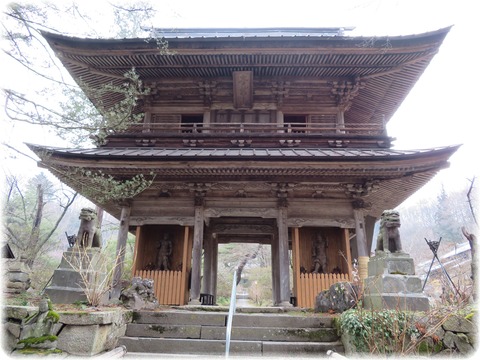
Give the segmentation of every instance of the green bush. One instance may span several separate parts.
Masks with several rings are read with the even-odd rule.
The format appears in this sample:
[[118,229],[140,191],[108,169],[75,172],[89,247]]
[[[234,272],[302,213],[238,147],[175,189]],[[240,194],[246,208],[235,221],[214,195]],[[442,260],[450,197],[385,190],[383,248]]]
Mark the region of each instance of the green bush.
[[362,309],[351,309],[342,313],[339,322],[340,332],[347,334],[351,337],[352,343],[355,347],[357,352],[366,352],[380,354],[403,353],[405,349],[405,345],[414,337],[418,337],[419,333],[415,326],[411,314],[405,312],[394,310],[372,311],[366,311]]

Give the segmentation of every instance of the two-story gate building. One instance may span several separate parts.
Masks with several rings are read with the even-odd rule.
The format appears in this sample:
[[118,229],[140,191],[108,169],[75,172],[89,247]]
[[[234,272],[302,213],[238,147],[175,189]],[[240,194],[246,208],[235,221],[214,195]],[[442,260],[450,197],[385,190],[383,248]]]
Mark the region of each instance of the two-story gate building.
[[[98,88],[107,83],[120,84],[125,81],[123,74],[133,67],[150,92],[138,102],[138,111],[144,114],[143,121],[120,133],[110,133],[103,145],[88,149],[59,148],[29,145],[40,158],[40,165],[48,169],[61,180],[122,221],[123,226],[136,235],[133,274],[155,278],[157,295],[163,304],[199,303],[201,293],[216,295],[218,244],[232,242],[271,244],[272,253],[272,284],[275,304],[288,306],[292,295],[299,307],[311,307],[316,294],[331,283],[351,276],[352,259],[359,259],[361,276],[365,276],[375,221],[385,209],[394,208],[431,179],[439,170],[448,166],[448,158],[457,150],[456,146],[417,150],[392,149],[392,138],[387,135],[386,125],[437,52],[449,29],[408,36],[367,38],[345,36],[343,29],[321,28],[277,29],[197,29],[157,30],[155,35],[168,43],[168,52],[162,52],[154,42],[143,39],[81,39],[46,33],[44,37],[80,86]],[[153,181],[145,190],[121,203],[96,197],[94,182],[84,173],[99,172],[118,180],[128,180],[140,174]],[[114,104],[119,98],[108,94],[102,100],[104,105]],[[161,265],[157,257],[160,250],[168,259],[168,265]],[[289,281],[293,270],[293,285]]]

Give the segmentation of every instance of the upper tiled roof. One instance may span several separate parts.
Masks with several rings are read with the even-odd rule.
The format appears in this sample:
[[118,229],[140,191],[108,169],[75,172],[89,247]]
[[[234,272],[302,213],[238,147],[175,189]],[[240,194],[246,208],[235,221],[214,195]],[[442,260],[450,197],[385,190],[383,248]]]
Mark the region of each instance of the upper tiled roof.
[[[340,28],[331,32],[320,29],[282,29],[235,29],[223,29],[166,31],[169,54],[162,54],[155,39],[85,39],[47,33],[42,34],[67,69],[80,84],[91,89],[100,88],[106,84],[121,85],[125,79],[123,75],[133,67],[145,84],[160,81],[193,81],[212,79],[230,79],[234,71],[251,71],[255,79],[299,80],[324,81],[321,96],[325,101],[331,98],[331,82],[357,81],[361,88],[351,102],[351,106],[345,114],[345,123],[360,124],[384,123],[388,122],[437,52],[449,30],[448,28],[421,34],[389,37],[361,37],[341,36]],[[106,94],[102,101],[107,107],[119,100],[119,95]],[[293,95],[283,101],[288,102]],[[321,86],[315,83],[315,89]]]
[[344,36],[346,31],[351,31],[354,27],[309,28],[284,27],[282,28],[191,28],[169,29],[156,28],[150,30],[151,36],[153,37],[176,38],[219,38],[230,37],[234,38],[243,37],[314,37],[337,36]]

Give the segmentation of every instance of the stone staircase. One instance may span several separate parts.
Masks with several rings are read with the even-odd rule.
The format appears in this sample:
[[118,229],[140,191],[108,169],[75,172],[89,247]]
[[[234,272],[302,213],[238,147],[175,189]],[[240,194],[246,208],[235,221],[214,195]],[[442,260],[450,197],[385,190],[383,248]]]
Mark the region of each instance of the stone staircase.
[[[343,354],[344,348],[332,324],[333,316],[318,314],[301,314],[297,312],[283,312],[280,308],[278,312],[258,313],[253,309],[239,310],[234,316],[231,338],[230,351],[231,356],[246,356],[251,357],[270,356],[281,357],[300,356],[304,357],[313,356],[326,356],[328,349]],[[218,312],[201,310],[195,311],[176,309],[167,309],[160,311],[143,311],[135,312],[132,323],[128,324],[125,336],[119,339],[119,345],[125,346],[128,354],[166,354],[212,356],[225,355],[227,312],[223,311]]]

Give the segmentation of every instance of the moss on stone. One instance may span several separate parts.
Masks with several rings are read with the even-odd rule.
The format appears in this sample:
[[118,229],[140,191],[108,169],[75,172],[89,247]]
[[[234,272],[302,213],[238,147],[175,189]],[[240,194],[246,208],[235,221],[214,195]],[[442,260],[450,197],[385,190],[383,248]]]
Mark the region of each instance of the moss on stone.
[[332,326],[336,331],[337,335],[341,336],[341,322],[339,317],[333,317],[332,320]]
[[60,316],[57,312],[53,310],[49,310],[47,314],[46,319],[50,319],[53,323],[57,323],[59,321],[60,317]]
[[149,327],[150,329],[159,333],[162,334],[167,330],[166,327],[158,325],[150,325]]
[[27,347],[34,345],[43,343],[47,341],[53,342],[57,340],[58,338],[57,336],[53,335],[43,335],[45,336],[37,337],[30,337],[19,341],[18,344],[23,344]]
[[309,340],[312,341],[320,342],[325,341],[325,338],[327,338],[331,336],[331,329],[316,329],[313,331],[311,331],[301,328],[297,329],[285,329],[284,332],[287,336],[297,337],[301,337]]
[[40,349],[28,347],[28,348],[21,349],[16,351],[20,354],[25,355],[34,355],[39,356],[39,355],[43,356],[52,355],[57,355],[63,353],[62,350],[58,349]]
[[138,321],[141,317],[141,316],[138,312],[134,311],[133,310],[131,318],[132,322],[134,322]]

